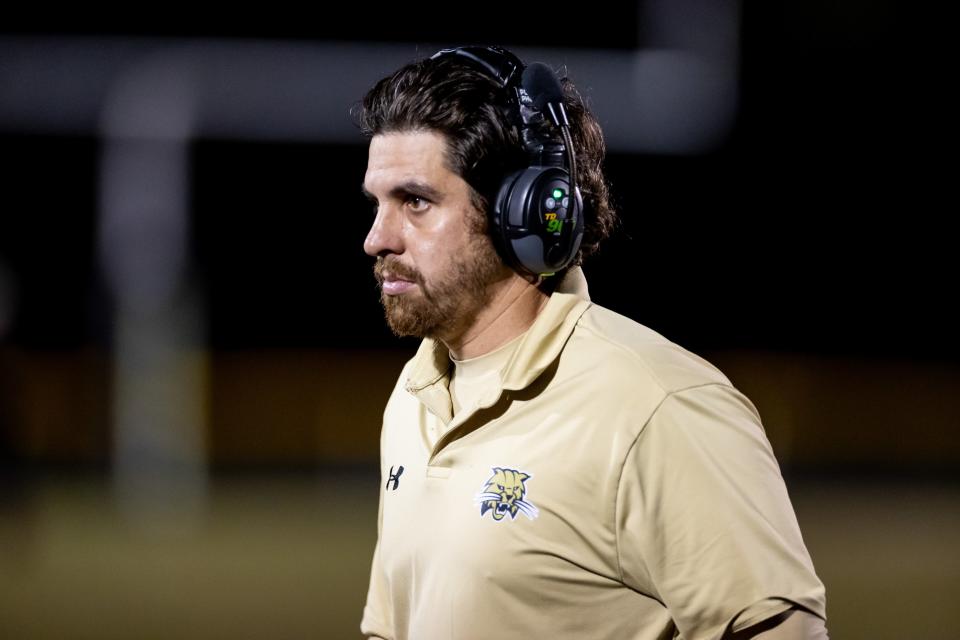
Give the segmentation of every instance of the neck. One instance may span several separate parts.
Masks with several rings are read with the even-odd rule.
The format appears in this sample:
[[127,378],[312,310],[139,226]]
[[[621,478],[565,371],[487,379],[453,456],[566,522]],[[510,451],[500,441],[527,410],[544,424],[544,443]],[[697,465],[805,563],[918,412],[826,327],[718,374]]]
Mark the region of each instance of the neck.
[[532,324],[549,299],[548,295],[544,293],[532,282],[513,272],[510,277],[493,285],[494,289],[490,302],[472,318],[466,328],[454,335],[441,338],[453,357],[460,360],[481,356],[505,344],[528,329]]

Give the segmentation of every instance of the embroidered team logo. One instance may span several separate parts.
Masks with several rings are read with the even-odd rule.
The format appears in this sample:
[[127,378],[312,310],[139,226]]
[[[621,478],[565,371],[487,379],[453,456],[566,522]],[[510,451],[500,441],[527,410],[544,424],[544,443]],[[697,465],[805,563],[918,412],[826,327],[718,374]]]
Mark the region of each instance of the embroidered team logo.
[[480,514],[482,518],[489,510],[495,521],[503,520],[507,514],[514,520],[520,512],[532,520],[539,516],[539,511],[536,506],[524,499],[526,492],[525,482],[533,476],[529,474],[513,469],[492,467],[493,474],[483,487],[482,491],[477,493],[474,500],[480,507]]

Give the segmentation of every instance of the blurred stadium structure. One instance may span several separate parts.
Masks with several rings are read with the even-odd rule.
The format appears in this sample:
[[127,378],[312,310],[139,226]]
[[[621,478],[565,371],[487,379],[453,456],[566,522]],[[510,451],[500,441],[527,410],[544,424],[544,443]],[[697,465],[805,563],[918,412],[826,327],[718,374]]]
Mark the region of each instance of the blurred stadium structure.
[[[904,103],[876,105],[882,72],[860,63],[886,51],[879,41],[894,25],[884,7],[832,14],[795,8],[767,23],[734,2],[647,2],[592,18],[561,47],[545,35],[480,19],[477,34],[412,27],[404,43],[387,21],[365,41],[364,25],[342,32],[244,24],[233,36],[215,30],[38,28],[0,36],[0,129],[6,185],[0,233],[0,458],[4,466],[0,511],[0,637],[355,637],[375,530],[379,414],[399,369],[416,343],[392,340],[383,326],[362,241],[369,218],[358,194],[366,152],[348,111],[374,81],[410,59],[465,40],[498,40],[528,59],[564,66],[585,93],[607,132],[613,190],[624,215],[623,233],[586,269],[594,298],[709,358],[755,401],[785,472],[811,553],[828,589],[829,626],[835,637],[957,637],[960,625],[949,613],[960,589],[960,493],[955,474],[960,459],[960,361],[953,314],[928,303],[956,279],[937,238],[923,238],[927,253],[910,264],[888,259],[886,245],[911,245],[914,231],[868,218],[874,205],[900,203],[889,181],[910,175],[889,165],[914,157],[893,130],[878,142],[875,125]],[[874,171],[868,188],[844,170],[851,161]],[[795,19],[828,42],[805,41]],[[860,39],[838,48],[849,29]],[[852,232],[839,223],[867,219]]]

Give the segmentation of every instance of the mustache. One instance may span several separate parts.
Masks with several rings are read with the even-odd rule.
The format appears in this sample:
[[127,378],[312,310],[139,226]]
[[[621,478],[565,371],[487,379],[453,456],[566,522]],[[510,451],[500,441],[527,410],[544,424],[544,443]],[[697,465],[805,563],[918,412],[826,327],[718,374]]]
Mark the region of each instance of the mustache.
[[382,257],[377,257],[374,267],[374,275],[379,285],[383,284],[385,271],[397,277],[422,285],[423,283],[421,274],[415,269],[407,266],[396,260],[388,260]]

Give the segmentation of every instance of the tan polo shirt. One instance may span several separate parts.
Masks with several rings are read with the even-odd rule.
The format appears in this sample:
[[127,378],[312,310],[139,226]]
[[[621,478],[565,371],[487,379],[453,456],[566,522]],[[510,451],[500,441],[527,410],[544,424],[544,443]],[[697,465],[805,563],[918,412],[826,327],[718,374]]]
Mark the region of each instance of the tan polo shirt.
[[478,405],[484,396],[500,385],[500,371],[509,360],[525,334],[521,334],[489,353],[472,358],[460,360],[450,356],[453,366],[450,372],[449,388],[454,416],[466,407]]
[[[473,407],[466,406],[453,417],[448,389],[450,361],[444,344],[427,339],[404,368],[386,408],[382,434],[379,534],[361,627],[364,633],[390,639],[557,638],[719,638],[728,627],[738,630],[797,605],[825,619],[825,595],[802,539],[780,472],[754,406],[712,365],[636,322],[589,302],[578,269],[551,298],[500,371],[500,382]],[[431,444],[430,432],[445,434]]]

